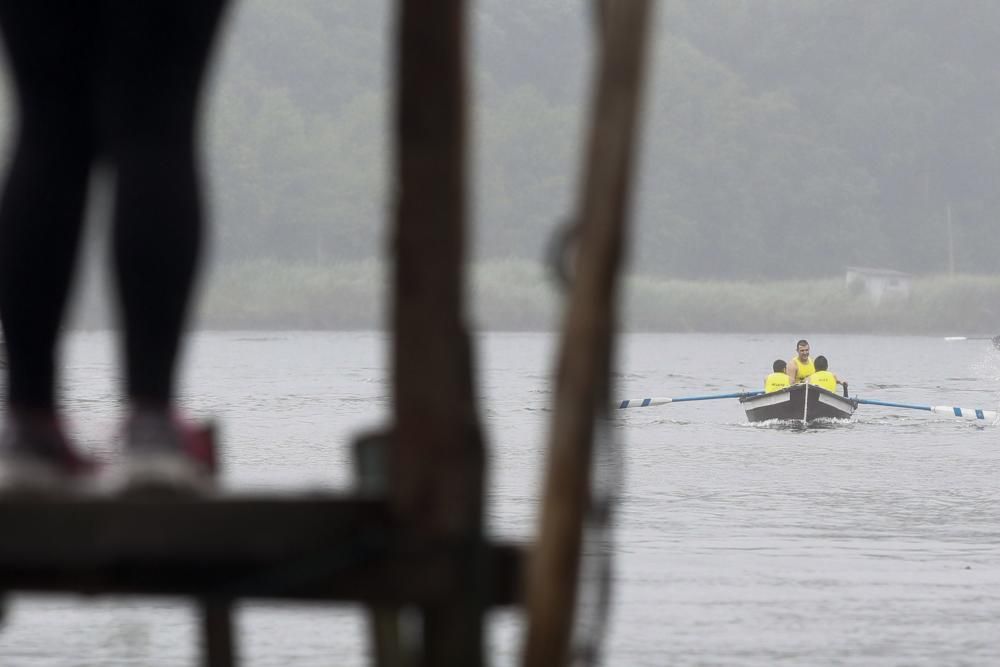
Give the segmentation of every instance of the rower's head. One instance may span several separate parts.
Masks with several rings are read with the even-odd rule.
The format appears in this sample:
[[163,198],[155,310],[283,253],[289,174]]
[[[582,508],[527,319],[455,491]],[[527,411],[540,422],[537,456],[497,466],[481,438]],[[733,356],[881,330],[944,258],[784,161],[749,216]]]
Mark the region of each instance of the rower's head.
[[825,356],[819,355],[814,360],[814,366],[817,371],[826,371],[828,368],[828,361]]
[[808,341],[803,339],[798,341],[796,345],[796,349],[799,359],[804,362],[808,360],[810,351],[810,347]]
[[773,362],[773,372],[785,372],[787,367],[786,363],[783,359],[778,359]]

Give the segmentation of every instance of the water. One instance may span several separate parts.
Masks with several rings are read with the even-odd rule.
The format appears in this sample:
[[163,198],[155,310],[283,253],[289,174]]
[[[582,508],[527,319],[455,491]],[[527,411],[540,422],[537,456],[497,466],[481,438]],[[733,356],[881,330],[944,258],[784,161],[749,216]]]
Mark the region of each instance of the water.
[[[614,601],[607,640],[607,664],[631,666],[694,665],[993,665],[1000,660],[994,625],[1000,614],[1000,428],[922,412],[861,405],[852,423],[800,430],[747,424],[737,401],[728,399],[622,411],[612,437],[620,445],[626,480],[616,531]],[[184,400],[193,414],[216,416],[224,427],[227,487],[237,489],[344,489],[350,485],[349,443],[353,433],[383,424],[388,413],[384,335],[371,333],[207,334],[194,339],[185,367]],[[15,667],[195,664],[195,614],[184,601],[157,599],[18,596],[9,600],[7,621],[0,635],[0,664]],[[528,539],[533,531],[549,417],[553,337],[540,334],[491,334],[478,340],[482,414],[491,443],[489,522],[494,535]],[[932,338],[813,336],[810,341],[858,396],[882,400],[996,409],[1000,392],[1000,356],[985,342],[948,343]],[[650,335],[626,336],[620,348],[616,397],[679,396],[757,389],[776,357],[791,358],[796,336]],[[354,607],[249,604],[239,609],[240,650],[248,666],[366,665],[364,616]],[[65,347],[67,407],[80,440],[93,450],[106,451],[120,411],[111,339],[105,334],[76,334]],[[495,665],[514,665],[522,624],[514,612],[498,612],[490,622],[490,646]]]

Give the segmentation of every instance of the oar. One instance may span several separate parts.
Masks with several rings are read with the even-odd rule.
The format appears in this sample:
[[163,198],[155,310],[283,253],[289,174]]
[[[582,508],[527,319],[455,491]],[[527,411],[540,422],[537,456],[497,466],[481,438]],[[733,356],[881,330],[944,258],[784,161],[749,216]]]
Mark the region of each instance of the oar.
[[945,406],[935,406],[899,403],[857,398],[858,404],[863,404],[921,410],[926,411],[971,419],[995,421],[998,415],[997,411],[987,411],[987,410]]
[[958,341],[992,341],[993,345],[996,349],[1000,350],[1000,335],[990,337],[979,337],[953,336],[945,337],[944,340],[949,342]]
[[681,397],[674,398],[660,397],[633,399],[626,399],[621,401],[618,407],[619,409],[654,406],[677,402],[738,398],[759,395],[765,393],[762,391],[753,391],[751,392],[744,392],[721,394]]

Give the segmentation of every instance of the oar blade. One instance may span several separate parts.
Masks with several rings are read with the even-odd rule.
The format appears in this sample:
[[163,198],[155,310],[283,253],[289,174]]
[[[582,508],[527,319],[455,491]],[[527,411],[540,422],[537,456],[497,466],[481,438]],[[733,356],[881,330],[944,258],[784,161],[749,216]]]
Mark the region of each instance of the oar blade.
[[932,406],[930,410],[937,414],[941,414],[963,418],[969,420],[996,421],[998,415],[997,411],[984,410],[979,408],[967,408],[948,406]]
[[937,406],[900,403],[858,398],[858,403],[862,404],[928,411],[938,414],[959,417],[971,420],[977,420],[993,422],[997,421],[998,412],[976,408],[966,408],[950,406]]
[[949,342],[962,341],[992,341],[995,346],[1000,350],[1000,335],[990,337],[988,336],[950,336],[944,337],[944,340]]
[[655,406],[673,402],[673,398],[650,398],[624,399],[619,403],[618,408],[622,409],[644,407]]

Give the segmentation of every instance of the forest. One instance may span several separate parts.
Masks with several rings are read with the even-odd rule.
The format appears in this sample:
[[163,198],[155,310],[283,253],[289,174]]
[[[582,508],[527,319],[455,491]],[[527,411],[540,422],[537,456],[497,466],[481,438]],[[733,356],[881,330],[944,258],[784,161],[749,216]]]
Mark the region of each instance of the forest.
[[[996,274],[993,241],[1000,202],[1000,4],[987,2],[918,2],[903,0],[661,0],[656,6],[633,213],[629,271],[661,280],[768,281],[838,278],[848,265],[889,268],[925,276]],[[392,145],[393,6],[389,0],[243,0],[234,4],[209,84],[204,119],[206,174],[213,220],[211,254],[214,267],[345,266],[385,258],[392,205],[388,184]],[[549,239],[572,214],[594,47],[589,3],[576,0],[478,0],[469,4],[470,37],[471,255],[478,262],[541,262]],[[0,122],[7,129],[13,124],[7,100],[0,104]]]
[[[878,266],[916,273],[993,273],[996,213],[1000,208],[1000,68],[1000,4],[985,2],[942,3],[900,0],[664,0],[658,3],[647,90],[632,253],[634,271],[673,278],[762,280],[841,275],[845,265]],[[220,58],[207,121],[220,257],[333,261],[381,255],[390,205],[385,188],[391,148],[392,3],[367,0],[254,1],[237,4]],[[470,4],[474,254],[480,258],[540,258],[540,249],[559,224],[571,216],[593,49],[588,3],[575,0],[481,0]]]

